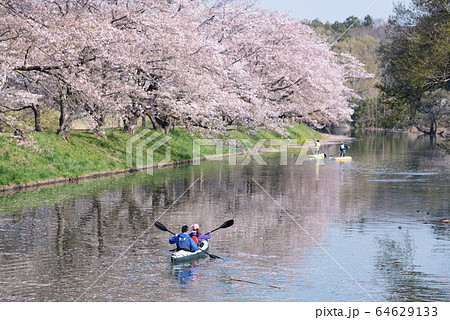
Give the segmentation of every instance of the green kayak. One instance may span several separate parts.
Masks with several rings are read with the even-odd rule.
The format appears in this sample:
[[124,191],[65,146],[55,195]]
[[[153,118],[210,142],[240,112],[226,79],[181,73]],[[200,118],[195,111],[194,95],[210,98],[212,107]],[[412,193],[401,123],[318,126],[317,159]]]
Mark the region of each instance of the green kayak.
[[202,243],[201,249],[193,252],[185,251],[184,250],[176,251],[172,254],[171,259],[172,263],[186,262],[193,261],[206,256],[208,251],[209,251],[209,244],[208,240],[203,240]]

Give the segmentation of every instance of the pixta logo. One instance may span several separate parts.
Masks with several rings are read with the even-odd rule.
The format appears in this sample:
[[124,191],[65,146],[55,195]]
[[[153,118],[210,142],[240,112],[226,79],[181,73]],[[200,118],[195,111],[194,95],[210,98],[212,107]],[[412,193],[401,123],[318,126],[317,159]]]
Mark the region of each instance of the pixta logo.
[[[201,160],[201,148],[206,146],[215,147],[216,153],[209,156],[210,160],[222,160],[225,153],[228,157],[229,165],[238,165],[244,166],[249,164],[253,160],[259,165],[264,166],[268,164],[260,154],[266,152],[278,152],[280,156],[280,165],[288,165],[288,150],[294,148],[298,149],[295,165],[301,165],[306,161],[314,160],[318,165],[324,165],[323,158],[311,156],[308,152],[317,153],[314,141],[308,139],[299,143],[299,141],[287,139],[261,139],[253,143],[246,139],[239,140],[201,139],[194,139],[193,144],[193,165],[199,165]],[[242,155],[243,160],[238,164],[236,158],[232,155]]]
[[[171,150],[170,146],[165,146],[165,157],[155,165],[154,153],[156,150],[164,146],[171,138],[155,131],[151,134],[151,130],[145,129],[135,136],[129,139],[126,144],[126,164],[128,168],[146,169],[148,174],[153,175],[153,170],[155,167],[159,168],[163,166],[171,160]],[[144,165],[144,159],[146,160]]]
[[[295,165],[301,165],[306,161],[314,160],[318,165],[324,165],[323,158],[317,157],[312,157],[308,152],[315,152],[313,140],[302,141],[299,145],[298,141],[287,139],[260,139],[253,143],[245,139],[240,140],[200,139],[193,139],[193,156],[192,163],[199,166],[202,159],[217,160],[223,160],[225,154],[228,158],[229,165],[236,165],[247,166],[253,159],[258,164],[264,166],[268,164],[260,154],[266,152],[278,152],[280,156],[280,165],[288,165],[288,149],[293,148],[297,148]],[[154,168],[161,168],[171,161],[171,150],[170,146],[166,145],[172,138],[160,133],[145,129],[135,136],[129,139],[126,144],[126,164],[128,168],[135,168],[139,170],[146,170],[148,174],[153,175]],[[165,148],[165,155],[163,159],[156,161],[154,156],[156,149]],[[201,149],[209,145],[209,155],[205,157],[202,154]],[[211,147],[215,147],[215,154],[211,151]],[[242,161],[236,161],[240,154]],[[292,159],[293,154],[289,155]]]

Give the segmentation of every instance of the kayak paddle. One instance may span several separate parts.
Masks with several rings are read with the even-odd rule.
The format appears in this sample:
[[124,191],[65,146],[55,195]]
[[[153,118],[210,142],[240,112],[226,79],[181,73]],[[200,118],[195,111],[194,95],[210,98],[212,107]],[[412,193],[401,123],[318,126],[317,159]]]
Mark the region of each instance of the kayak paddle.
[[176,234],[174,233],[169,230],[161,223],[157,221],[154,224],[156,228],[160,229],[159,230],[168,232],[174,235]]
[[334,154],[333,155],[329,157],[331,159],[340,153],[339,151],[338,153]]
[[223,228],[227,228],[233,225],[234,224],[234,220],[232,219],[233,220],[229,220],[225,222],[219,227],[211,231],[211,233],[219,229]]
[[[169,230],[161,223],[157,221],[154,224],[156,228],[162,231],[168,232],[174,235],[176,235],[176,234]],[[201,251],[202,251],[208,255],[213,259],[221,259],[221,257],[211,254],[203,250],[199,247]]]

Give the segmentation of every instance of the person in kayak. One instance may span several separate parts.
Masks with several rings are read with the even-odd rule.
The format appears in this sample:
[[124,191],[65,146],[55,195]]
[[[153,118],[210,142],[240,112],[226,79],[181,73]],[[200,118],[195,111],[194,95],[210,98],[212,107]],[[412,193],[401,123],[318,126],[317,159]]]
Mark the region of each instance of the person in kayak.
[[207,234],[201,234],[199,230],[199,226],[198,224],[195,224],[191,225],[192,230],[193,230],[190,235],[193,240],[198,244],[199,244],[204,240],[209,240],[211,236],[211,232],[210,232]]
[[315,147],[314,154],[317,154],[315,155],[319,154],[320,146],[320,142],[318,139],[315,143]]
[[345,142],[342,142],[340,146],[340,157],[344,157],[346,153],[346,149],[351,148],[343,143]]
[[176,235],[169,239],[169,243],[172,244],[176,244],[177,246],[177,251],[183,250],[192,252],[195,251],[200,250],[200,249],[195,242],[189,235],[188,233],[189,227],[186,225],[182,227],[181,232],[180,234]]

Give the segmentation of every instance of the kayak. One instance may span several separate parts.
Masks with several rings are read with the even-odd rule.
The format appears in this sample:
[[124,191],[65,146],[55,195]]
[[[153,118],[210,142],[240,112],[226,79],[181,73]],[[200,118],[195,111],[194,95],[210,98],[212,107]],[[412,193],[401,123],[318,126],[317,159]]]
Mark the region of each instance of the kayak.
[[325,154],[323,153],[321,154],[319,154],[309,155],[311,159],[323,159],[325,158]]
[[339,161],[351,161],[352,159],[352,157],[350,156],[346,156],[342,157],[335,157],[334,160]]
[[171,261],[174,263],[192,261],[206,256],[208,251],[209,251],[209,244],[208,240],[204,240],[202,241],[203,245],[200,250],[199,250],[192,252],[182,250],[174,252],[171,257]]

